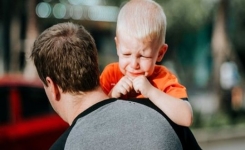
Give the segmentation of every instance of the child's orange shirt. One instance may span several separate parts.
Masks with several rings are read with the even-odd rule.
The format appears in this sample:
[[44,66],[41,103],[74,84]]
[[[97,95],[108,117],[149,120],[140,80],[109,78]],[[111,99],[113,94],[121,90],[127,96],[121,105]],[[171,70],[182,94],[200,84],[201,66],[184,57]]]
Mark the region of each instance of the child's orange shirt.
[[[187,94],[186,89],[184,86],[179,83],[177,77],[172,73],[165,67],[161,65],[156,65],[154,71],[154,73],[149,77],[148,78],[149,82],[155,87],[168,94],[174,97],[182,99],[186,99],[188,98]],[[120,72],[119,65],[118,63],[112,63],[108,65],[107,65],[103,71],[100,77],[100,83],[102,88],[107,95],[108,95],[111,90],[124,75]],[[127,96],[120,97],[123,98],[127,98],[125,99],[132,98],[143,98],[143,96],[134,92],[130,92]]]

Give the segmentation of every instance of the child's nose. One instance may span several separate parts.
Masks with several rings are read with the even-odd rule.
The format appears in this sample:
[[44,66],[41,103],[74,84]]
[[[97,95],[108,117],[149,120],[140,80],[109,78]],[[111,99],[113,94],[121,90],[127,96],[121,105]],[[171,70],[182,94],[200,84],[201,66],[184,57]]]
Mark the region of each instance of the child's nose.
[[138,69],[139,67],[139,65],[138,58],[131,58],[131,67],[135,69]]

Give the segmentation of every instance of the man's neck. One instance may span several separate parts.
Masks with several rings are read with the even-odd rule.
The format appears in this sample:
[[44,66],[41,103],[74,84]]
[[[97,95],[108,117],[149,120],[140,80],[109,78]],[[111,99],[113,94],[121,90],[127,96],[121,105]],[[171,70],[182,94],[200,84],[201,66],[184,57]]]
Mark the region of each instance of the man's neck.
[[84,94],[74,96],[72,101],[72,105],[71,103],[70,108],[66,108],[68,109],[67,115],[68,113],[67,120],[70,126],[71,125],[74,119],[81,113],[90,107],[97,103],[109,98],[102,90],[101,88],[97,88],[97,89],[90,92],[82,93]]

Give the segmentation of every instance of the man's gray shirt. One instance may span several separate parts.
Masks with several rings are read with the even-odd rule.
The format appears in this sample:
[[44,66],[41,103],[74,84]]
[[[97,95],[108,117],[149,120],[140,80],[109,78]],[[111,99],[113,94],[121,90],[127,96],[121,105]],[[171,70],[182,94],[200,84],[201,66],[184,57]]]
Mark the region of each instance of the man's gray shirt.
[[89,113],[77,119],[67,138],[65,145],[65,150],[181,150],[182,148],[181,143],[173,128],[169,123],[160,113],[153,109],[145,105],[136,102],[121,100],[116,100],[114,101],[100,106]]

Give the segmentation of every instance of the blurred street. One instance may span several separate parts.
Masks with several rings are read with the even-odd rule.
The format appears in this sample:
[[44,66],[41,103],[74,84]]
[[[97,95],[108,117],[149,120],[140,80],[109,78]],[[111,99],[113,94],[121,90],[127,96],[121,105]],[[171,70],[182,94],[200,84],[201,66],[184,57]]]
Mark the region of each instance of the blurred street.
[[[222,127],[212,127],[212,126],[208,128],[192,129],[193,133],[195,136],[199,144],[203,150],[245,150],[245,124],[238,124],[236,125],[225,125]],[[193,109],[194,109],[202,113],[202,115],[209,116],[213,116],[217,115],[216,111],[218,107],[218,103],[217,97],[214,93],[210,92],[199,92],[189,96],[191,105],[192,104]],[[217,118],[221,120],[223,118]]]
[[215,113],[216,110],[217,112],[218,106],[218,98],[216,94],[212,92],[208,91],[209,92],[201,91],[198,92],[188,91],[189,93],[189,100],[194,110],[195,110],[203,114],[209,115]]
[[220,128],[216,129],[206,129],[208,130],[202,129],[198,129],[192,130],[199,144],[203,150],[244,150],[245,148],[245,126],[243,125],[239,126],[229,127],[225,127],[221,129]]

